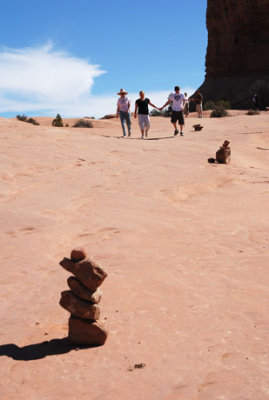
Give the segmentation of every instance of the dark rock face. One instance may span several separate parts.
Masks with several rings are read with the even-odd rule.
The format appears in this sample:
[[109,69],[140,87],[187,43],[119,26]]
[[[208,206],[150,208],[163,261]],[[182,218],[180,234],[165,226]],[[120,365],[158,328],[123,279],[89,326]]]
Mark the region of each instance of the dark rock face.
[[269,4],[269,0],[208,0],[207,13],[208,45],[206,59],[206,74],[205,81],[200,88],[204,97],[204,101],[225,99],[230,101],[232,107],[247,108],[251,105],[251,100],[254,94],[258,94],[262,106],[269,105],[264,103],[269,102]]

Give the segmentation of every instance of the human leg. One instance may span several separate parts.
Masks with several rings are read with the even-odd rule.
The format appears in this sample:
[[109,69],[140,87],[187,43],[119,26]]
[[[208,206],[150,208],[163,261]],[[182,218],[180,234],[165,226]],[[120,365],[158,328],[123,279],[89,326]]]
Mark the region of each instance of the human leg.
[[145,134],[146,137],[150,126],[149,121],[149,116],[144,114],[138,114],[138,119],[141,132],[142,138],[143,138]]
[[180,111],[179,113],[179,117],[178,119],[180,127],[180,134],[181,136],[185,135],[183,133],[184,122],[185,124],[184,120],[183,111]]
[[145,134],[146,138],[148,136],[148,132],[150,128],[150,119],[149,115],[145,115]]
[[126,113],[126,120],[128,131],[128,136],[131,136],[131,113],[127,112]]
[[123,134],[124,138],[126,136],[125,121],[126,120],[125,116],[125,112],[123,111],[119,111],[120,118]]
[[172,111],[171,122],[173,125],[175,130],[174,131],[174,135],[175,137],[178,133],[177,124],[178,116],[178,112],[176,111]]

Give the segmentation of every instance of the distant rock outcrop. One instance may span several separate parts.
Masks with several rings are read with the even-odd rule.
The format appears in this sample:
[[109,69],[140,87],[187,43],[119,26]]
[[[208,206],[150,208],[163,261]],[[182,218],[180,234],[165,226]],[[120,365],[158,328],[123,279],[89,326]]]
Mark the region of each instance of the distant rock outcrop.
[[208,45],[206,59],[206,73],[205,80],[200,89],[204,97],[204,101],[212,100],[217,101],[222,99],[230,101],[233,108],[249,108],[251,105],[251,101],[255,93],[257,94],[260,102],[260,107],[264,107],[269,104],[269,54],[268,50],[269,44],[269,0],[208,0],[207,13]]

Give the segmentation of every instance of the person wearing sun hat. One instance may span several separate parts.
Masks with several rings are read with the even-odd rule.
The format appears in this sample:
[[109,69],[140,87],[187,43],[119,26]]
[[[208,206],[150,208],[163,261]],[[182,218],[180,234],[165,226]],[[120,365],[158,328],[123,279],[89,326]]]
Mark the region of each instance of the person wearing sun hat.
[[129,93],[124,90],[125,89],[120,89],[120,91],[116,94],[120,96],[118,100],[117,105],[117,110],[116,112],[117,118],[120,117],[123,133],[123,137],[126,137],[126,132],[125,123],[127,124],[128,134],[128,136],[131,136],[131,116],[130,109],[131,103],[129,99],[126,95]]

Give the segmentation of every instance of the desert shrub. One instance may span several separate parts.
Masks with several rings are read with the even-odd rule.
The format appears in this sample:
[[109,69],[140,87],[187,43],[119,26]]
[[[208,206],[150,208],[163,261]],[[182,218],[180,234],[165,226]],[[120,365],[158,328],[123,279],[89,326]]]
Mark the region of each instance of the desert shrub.
[[204,103],[203,108],[205,110],[213,110],[215,108],[216,104],[214,101],[208,101]]
[[74,127],[90,128],[93,128],[93,123],[91,121],[83,120],[85,119],[81,119],[77,121],[76,122],[73,126]]
[[230,102],[226,100],[221,100],[217,102],[217,105],[222,106],[227,110],[231,108]]
[[24,115],[17,115],[16,118],[21,121],[26,122],[27,118],[27,116],[23,114]]
[[63,127],[63,122],[61,117],[60,114],[57,114],[55,119],[52,122],[52,126],[57,127]]
[[250,109],[246,114],[247,115],[258,115],[261,113],[257,110]]
[[31,118],[27,118],[26,122],[30,123],[34,125],[40,125],[35,119],[30,117]]
[[227,110],[231,108],[230,103],[229,101],[224,100],[220,100],[216,102],[212,101],[205,102],[203,106],[204,110],[214,110],[216,107],[220,106]]
[[216,105],[214,109],[212,111],[210,115],[211,118],[218,118],[227,116],[228,114],[227,110],[221,105]]
[[150,115],[153,116],[161,116],[161,112],[159,110],[155,109],[154,109],[150,111]]
[[69,124],[65,124],[65,127],[69,127]]
[[17,115],[16,118],[21,121],[30,123],[34,125],[40,125],[35,119],[30,117],[29,119],[27,116],[23,115]]

